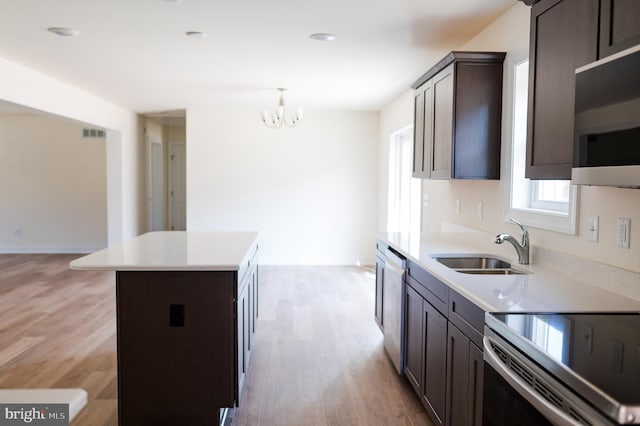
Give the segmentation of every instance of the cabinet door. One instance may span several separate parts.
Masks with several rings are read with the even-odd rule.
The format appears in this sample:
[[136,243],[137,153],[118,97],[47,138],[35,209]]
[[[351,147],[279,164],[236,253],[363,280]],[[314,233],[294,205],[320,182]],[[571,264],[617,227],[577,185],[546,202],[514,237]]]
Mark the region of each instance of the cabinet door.
[[469,350],[470,341],[463,333],[456,328],[453,324],[448,323],[448,344],[447,381],[449,386],[448,393],[447,411],[448,425],[455,426],[465,426],[469,424],[470,411],[469,402]]
[[249,329],[250,325],[249,314],[249,287],[248,283],[244,282],[239,287],[239,293],[237,301],[237,386],[238,390],[236,404],[238,406],[244,384],[249,360]]
[[420,295],[412,287],[407,285],[405,295],[405,361],[404,372],[410,383],[416,392],[420,394],[422,390],[423,374],[423,349],[424,345],[423,322],[423,303],[427,304]]
[[640,2],[637,0],[601,0],[600,23],[600,44],[599,59],[633,46],[640,43]]
[[423,305],[424,331],[424,378],[422,396],[423,401],[430,410],[435,424],[445,424],[446,406],[446,387],[447,347],[447,319],[430,304],[425,301]]
[[383,308],[383,296],[384,260],[376,256],[376,269],[375,292],[375,319],[380,328],[383,329],[383,314],[382,316]]
[[472,426],[482,426],[483,389],[484,369],[483,351],[471,342],[469,343],[469,385],[468,383],[469,394],[468,404],[469,410],[469,419],[468,424]]
[[451,178],[451,172],[453,129],[453,124],[454,64],[450,64],[433,78],[432,98],[433,112],[433,139],[431,145],[431,168],[430,172],[431,178]]
[[259,283],[258,284],[259,278],[258,265],[256,264],[253,271],[252,276],[252,292],[253,290],[252,305],[253,305],[252,312],[253,316],[252,321],[252,333],[255,333],[256,329],[256,324],[258,316],[258,293],[259,293],[258,289]]
[[418,178],[425,177],[424,174],[425,167],[423,163],[424,149],[424,118],[425,96],[423,88],[418,88],[415,94],[414,101],[414,116],[413,167],[413,177]]
[[533,179],[570,179],[573,153],[573,139],[575,84],[575,69],[596,59],[598,43],[598,22],[599,0],[542,0],[532,7],[531,18],[527,144],[526,177]]

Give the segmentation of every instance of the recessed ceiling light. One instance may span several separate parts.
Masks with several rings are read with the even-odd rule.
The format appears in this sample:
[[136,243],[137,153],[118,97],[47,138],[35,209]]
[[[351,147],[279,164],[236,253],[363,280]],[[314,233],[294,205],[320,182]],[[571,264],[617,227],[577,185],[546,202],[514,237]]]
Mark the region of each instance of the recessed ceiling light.
[[188,37],[195,38],[206,38],[207,36],[207,34],[202,32],[196,31],[189,31],[185,33]]
[[310,38],[317,41],[327,42],[332,41],[336,39],[336,36],[332,34],[328,33],[317,33],[310,35]]
[[75,37],[79,36],[79,32],[75,30],[67,28],[61,27],[51,27],[47,29],[50,33],[51,32],[60,36],[69,37]]
[[182,1],[180,0],[163,0],[164,2],[171,3],[178,3]]

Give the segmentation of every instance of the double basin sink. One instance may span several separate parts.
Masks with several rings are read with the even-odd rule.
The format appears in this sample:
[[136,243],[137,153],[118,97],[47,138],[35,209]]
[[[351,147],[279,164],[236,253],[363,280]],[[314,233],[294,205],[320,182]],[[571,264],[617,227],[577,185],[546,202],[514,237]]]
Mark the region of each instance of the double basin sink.
[[500,259],[484,256],[471,256],[449,255],[436,255],[432,257],[442,264],[460,273],[486,275],[501,275],[526,274],[527,272],[512,268],[511,263]]

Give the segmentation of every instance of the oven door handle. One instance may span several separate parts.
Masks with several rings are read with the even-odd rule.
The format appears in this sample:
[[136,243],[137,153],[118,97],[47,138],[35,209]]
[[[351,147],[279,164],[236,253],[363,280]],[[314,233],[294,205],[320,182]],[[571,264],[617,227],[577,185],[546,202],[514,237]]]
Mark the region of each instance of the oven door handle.
[[531,391],[522,379],[508,369],[500,359],[494,352],[491,347],[491,340],[485,335],[483,342],[485,359],[496,371],[501,376],[524,398],[543,414],[549,420],[556,425],[562,425],[581,426],[578,422],[567,414],[559,409],[542,397]]

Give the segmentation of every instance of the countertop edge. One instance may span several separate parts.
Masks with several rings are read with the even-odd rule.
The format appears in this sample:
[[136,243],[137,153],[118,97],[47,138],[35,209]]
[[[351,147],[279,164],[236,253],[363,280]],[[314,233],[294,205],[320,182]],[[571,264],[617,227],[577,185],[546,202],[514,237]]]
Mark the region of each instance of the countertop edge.
[[[502,254],[497,254],[495,250],[486,250],[471,242],[464,241],[454,234],[442,233],[430,235],[438,242],[433,246],[444,245],[457,246],[459,250],[449,252],[437,250],[433,253],[423,234],[418,241],[405,239],[400,242],[395,241],[389,236],[395,233],[387,233],[375,232],[375,239],[382,241],[419,266],[453,290],[459,293],[480,308],[487,312],[567,312],[640,312],[640,302],[636,300],[600,287],[549,271],[538,265],[522,265],[515,263]],[[434,254],[483,254],[509,261],[515,268],[530,272],[519,278],[527,281],[530,277],[533,282],[546,281],[547,277],[556,278],[562,282],[557,285],[558,294],[566,293],[570,290],[574,291],[573,285],[580,285],[585,291],[595,295],[603,295],[615,302],[615,306],[606,306],[598,305],[592,300],[581,307],[573,300],[564,301],[565,308],[560,306],[564,302],[558,301],[554,294],[551,298],[548,289],[536,290],[528,289],[532,300],[529,304],[536,307],[531,309],[524,309],[516,306],[505,309],[496,306],[481,296],[479,289],[483,286],[490,287],[487,283],[494,285],[507,282],[505,276],[497,276],[485,277],[482,282],[477,275],[471,278],[452,270],[441,264],[430,256]],[[460,283],[466,281],[468,285],[474,278],[477,284],[474,290]],[[415,257],[414,251],[419,251],[419,257]],[[559,307],[549,308],[554,305]],[[552,287],[556,286],[555,282]]]

